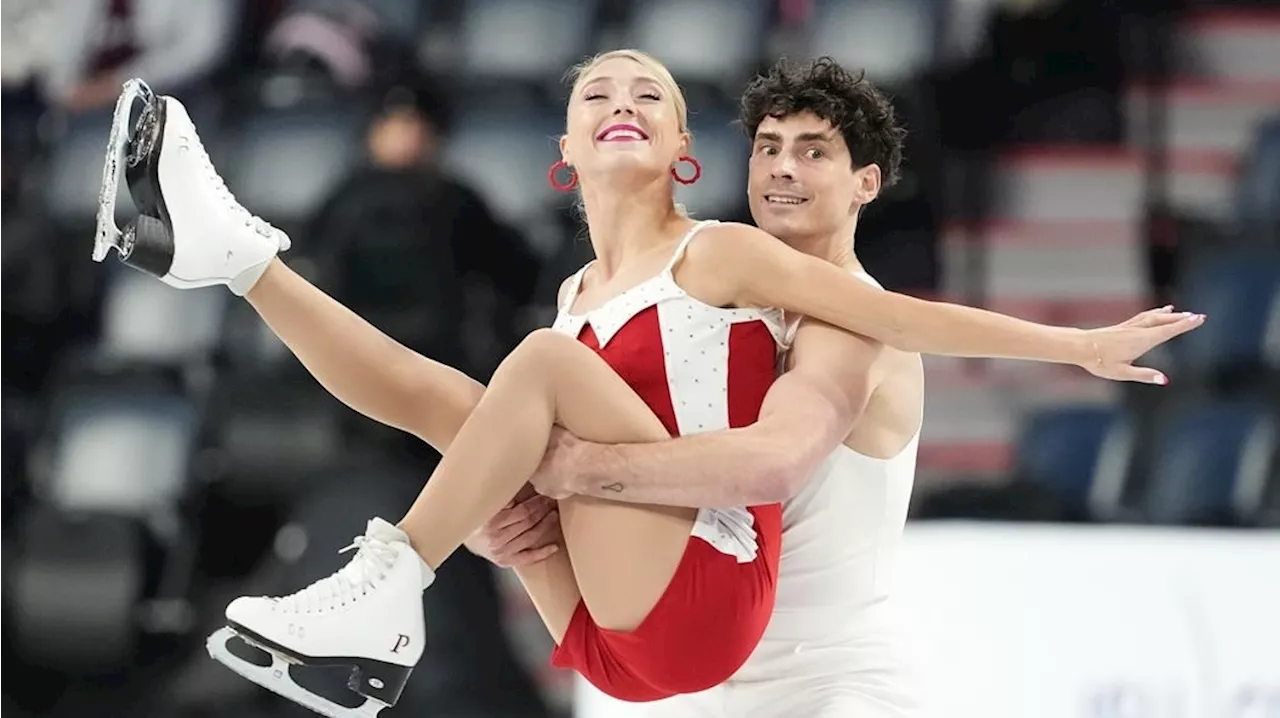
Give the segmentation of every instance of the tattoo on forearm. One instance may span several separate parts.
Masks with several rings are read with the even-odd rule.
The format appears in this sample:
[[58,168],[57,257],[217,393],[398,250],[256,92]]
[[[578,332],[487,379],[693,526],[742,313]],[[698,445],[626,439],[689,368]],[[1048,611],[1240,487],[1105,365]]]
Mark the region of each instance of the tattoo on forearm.
[[616,493],[621,493],[624,487],[620,482],[616,482],[611,484],[605,485],[601,487],[601,490]]

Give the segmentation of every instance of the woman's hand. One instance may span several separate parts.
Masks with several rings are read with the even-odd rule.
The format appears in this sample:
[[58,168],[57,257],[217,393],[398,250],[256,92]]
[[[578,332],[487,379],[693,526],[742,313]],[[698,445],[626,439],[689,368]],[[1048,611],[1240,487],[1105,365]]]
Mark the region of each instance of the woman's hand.
[[1118,381],[1131,381],[1163,385],[1168,384],[1168,377],[1154,369],[1134,366],[1133,362],[1153,348],[1175,337],[1200,327],[1205,320],[1205,315],[1186,312],[1174,312],[1171,305],[1141,313],[1120,324],[1082,332],[1092,356],[1087,353],[1080,365],[1095,376]]

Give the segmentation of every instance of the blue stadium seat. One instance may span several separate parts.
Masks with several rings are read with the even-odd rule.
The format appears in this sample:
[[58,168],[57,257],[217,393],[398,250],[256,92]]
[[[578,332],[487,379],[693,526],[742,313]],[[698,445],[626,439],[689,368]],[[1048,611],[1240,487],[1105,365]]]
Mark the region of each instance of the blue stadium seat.
[[1242,402],[1213,402],[1191,406],[1173,413],[1160,427],[1155,438],[1155,458],[1150,469],[1143,503],[1148,521],[1165,524],[1197,524],[1230,522],[1253,513],[1262,501],[1276,448],[1277,428],[1275,420],[1260,405]]
[[564,126],[563,114],[547,111],[477,109],[461,111],[444,153],[445,165],[478,191],[496,213],[511,222],[521,223],[547,204],[557,195],[547,182],[548,168],[560,158],[558,142]]
[[597,0],[465,0],[459,36],[461,55],[457,72],[468,78],[507,79],[544,83],[558,81],[570,66],[581,61],[593,51],[592,36]]
[[[750,144],[734,121],[736,117],[726,108],[704,108],[700,111],[695,108],[690,112],[690,129],[693,136],[692,154],[700,162],[703,172],[699,181],[692,185],[677,185],[676,198],[697,218],[713,219],[725,216],[746,202],[746,175],[750,149]],[[678,169],[685,177],[692,169],[683,164]]]
[[309,220],[327,195],[364,154],[363,142],[370,115],[364,106],[346,106],[262,108],[245,118],[227,140],[224,159],[214,159],[228,187],[245,207],[271,221],[288,224]]
[[1280,114],[1263,122],[1255,135],[1250,147],[1242,156],[1242,165],[1236,188],[1237,218],[1241,229],[1251,241],[1262,242],[1280,240]]
[[1246,251],[1216,258],[1190,268],[1179,290],[1181,307],[1207,314],[1208,319],[1203,327],[1174,341],[1172,348],[1178,365],[1198,373],[1215,373],[1241,366],[1252,366],[1262,362],[1269,314],[1280,290],[1280,253],[1267,251]]
[[761,0],[643,0],[634,7],[624,46],[637,48],[652,53],[664,63],[679,82],[725,83],[734,85],[735,92],[744,72],[752,70],[761,56],[769,4]]
[[818,0],[810,21],[808,56],[829,55],[848,69],[861,68],[866,70],[870,79],[882,86],[910,78],[929,64],[933,58],[938,25],[938,9],[936,0]]
[[1109,512],[1106,506],[1117,503],[1131,445],[1129,423],[1126,417],[1112,407],[1090,405],[1062,407],[1042,410],[1033,415],[1021,433],[1016,446],[1016,473],[1019,478],[1044,488],[1056,496],[1070,512],[1083,516]]

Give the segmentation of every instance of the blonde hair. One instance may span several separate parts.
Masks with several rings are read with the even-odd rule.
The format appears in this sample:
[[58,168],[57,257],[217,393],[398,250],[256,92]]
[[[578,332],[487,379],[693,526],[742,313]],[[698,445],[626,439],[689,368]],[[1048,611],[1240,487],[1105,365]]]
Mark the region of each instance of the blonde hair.
[[[575,96],[589,73],[605,61],[618,58],[631,60],[653,73],[659,84],[669,93],[676,110],[680,131],[689,135],[692,143],[692,134],[689,129],[687,101],[675,78],[663,63],[651,54],[637,49],[624,48],[600,53],[570,68],[566,75],[566,81],[572,81],[570,97]],[[686,217],[690,216],[685,207],[679,203],[674,204],[676,211]],[[579,198],[574,207],[585,218],[580,192]]]

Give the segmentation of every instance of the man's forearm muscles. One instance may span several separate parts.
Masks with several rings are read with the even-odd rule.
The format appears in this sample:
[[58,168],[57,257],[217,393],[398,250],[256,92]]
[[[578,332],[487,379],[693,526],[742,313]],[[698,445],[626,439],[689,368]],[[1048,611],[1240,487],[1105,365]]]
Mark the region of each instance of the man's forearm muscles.
[[758,422],[747,427],[698,434],[656,443],[594,446],[578,469],[575,493],[624,502],[703,508],[717,508],[772,503],[790,498],[804,483],[826,455],[841,442],[858,414],[833,398],[841,389],[820,376],[792,371],[775,381],[764,401]]
[[595,445],[579,468],[578,494],[632,503],[709,508],[751,505],[779,500],[776,494],[786,467],[775,444],[752,434],[749,428],[703,434],[657,443],[610,445]]

